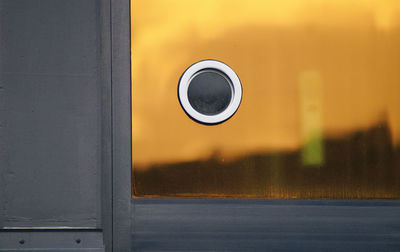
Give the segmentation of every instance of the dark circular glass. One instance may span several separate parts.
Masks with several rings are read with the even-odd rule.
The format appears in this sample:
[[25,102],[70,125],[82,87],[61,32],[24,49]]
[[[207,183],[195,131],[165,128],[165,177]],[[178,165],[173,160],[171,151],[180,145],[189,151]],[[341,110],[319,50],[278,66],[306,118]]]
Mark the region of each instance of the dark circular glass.
[[189,102],[194,109],[198,112],[205,115],[215,115],[220,113],[224,111],[229,105],[231,101],[232,97],[232,85],[226,75],[216,70],[207,69],[201,71],[195,75],[192,79],[189,84],[188,91],[188,98]]

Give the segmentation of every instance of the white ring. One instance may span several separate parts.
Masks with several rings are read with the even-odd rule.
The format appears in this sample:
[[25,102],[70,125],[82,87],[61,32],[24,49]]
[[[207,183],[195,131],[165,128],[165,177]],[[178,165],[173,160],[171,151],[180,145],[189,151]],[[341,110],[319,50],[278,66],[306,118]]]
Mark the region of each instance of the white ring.
[[[242,86],[240,81],[237,75],[230,67],[223,63],[215,60],[204,60],[196,63],[190,66],[183,74],[179,82],[178,89],[178,94],[181,105],[187,114],[195,120],[202,123],[207,124],[217,124],[225,121],[231,117],[235,113],[239,106],[241,102],[242,96]],[[189,101],[188,96],[188,91],[189,85],[194,76],[199,72],[207,69],[216,70],[221,72],[229,78],[232,85],[232,97],[230,103],[225,110],[218,114],[214,115],[207,115],[200,113],[193,108]]]

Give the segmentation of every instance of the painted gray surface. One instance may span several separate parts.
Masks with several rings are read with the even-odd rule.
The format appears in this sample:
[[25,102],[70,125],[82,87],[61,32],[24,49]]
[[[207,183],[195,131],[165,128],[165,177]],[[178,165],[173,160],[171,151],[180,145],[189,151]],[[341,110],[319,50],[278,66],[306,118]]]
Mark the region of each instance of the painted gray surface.
[[[113,1],[111,8],[108,1],[82,0],[0,0],[0,148],[0,226],[36,226],[103,227],[106,244],[110,244],[113,232],[114,251],[128,251],[130,246],[139,251],[350,251],[400,251],[400,203],[392,202],[288,201],[238,200],[135,200],[131,206],[130,163],[130,129],[129,0]],[[0,251],[102,251],[100,231],[95,231],[83,239],[89,243],[76,244],[74,240],[80,231],[62,232],[51,230],[47,232],[0,231]],[[19,240],[22,234],[27,236],[25,246],[20,248]],[[111,193],[115,199],[111,209]],[[113,62],[113,71],[109,65],[111,57]],[[134,228],[130,234],[131,217]],[[111,174],[111,162],[115,168]],[[111,159],[111,148],[115,154]]]
[[102,203],[101,207],[102,223],[101,227],[103,232],[104,245],[107,252],[111,252],[112,250],[113,213],[112,208],[112,185],[113,181],[112,170],[112,109],[111,96],[112,92],[111,85],[111,16],[111,0],[100,0],[99,3],[99,23],[101,28],[100,39],[100,53],[101,57],[98,62],[100,66],[99,75],[102,81],[101,86],[101,105],[102,115],[101,144],[102,152],[101,161],[102,165],[101,186],[101,191]]
[[111,30],[112,52],[112,119],[113,172],[113,251],[129,251],[131,240],[130,232],[131,224],[131,163],[131,102],[130,55],[130,0],[114,0],[111,6]]
[[386,201],[333,201],[267,200],[179,199],[133,199],[133,216],[132,243],[133,251],[400,251],[400,202]]
[[77,251],[89,251],[104,252],[103,239],[102,231],[64,231],[60,230],[34,231],[28,230],[25,231],[0,232],[0,251]]
[[100,72],[102,60],[100,47],[101,29],[99,1],[93,0],[36,0],[0,0],[0,114],[1,147],[0,170],[0,227],[52,227],[56,226],[101,228],[101,189],[102,155],[103,149],[102,144],[103,92]]

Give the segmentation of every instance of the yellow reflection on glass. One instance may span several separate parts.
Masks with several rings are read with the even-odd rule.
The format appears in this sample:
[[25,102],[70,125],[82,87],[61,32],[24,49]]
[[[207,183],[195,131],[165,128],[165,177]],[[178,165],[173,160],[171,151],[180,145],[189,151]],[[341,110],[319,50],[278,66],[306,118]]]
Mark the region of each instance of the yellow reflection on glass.
[[[400,199],[400,2],[396,0],[251,0],[247,1],[237,0],[136,0],[131,2],[132,76],[133,195],[140,197],[252,197],[271,198]],[[217,126],[205,126],[192,121],[181,108],[177,96],[177,86],[180,77],[188,66],[203,59],[217,59],[229,65],[240,77],[243,87],[243,99],[238,111],[231,119]]]

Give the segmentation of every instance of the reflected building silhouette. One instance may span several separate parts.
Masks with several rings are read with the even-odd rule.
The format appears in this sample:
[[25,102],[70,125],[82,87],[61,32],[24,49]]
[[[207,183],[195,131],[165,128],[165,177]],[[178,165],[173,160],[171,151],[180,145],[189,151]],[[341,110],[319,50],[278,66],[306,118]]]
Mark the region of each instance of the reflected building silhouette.
[[326,138],[323,142],[325,152],[323,165],[304,165],[302,161],[301,150],[282,152],[249,153],[244,156],[240,156],[229,162],[225,162],[217,151],[207,160],[200,160],[188,162],[170,163],[153,165],[144,169],[138,169],[134,171],[134,196],[150,197],[228,197],[273,198],[324,199],[400,199],[400,146],[392,148],[390,132],[384,121],[367,130],[363,131],[356,131],[340,138]]

